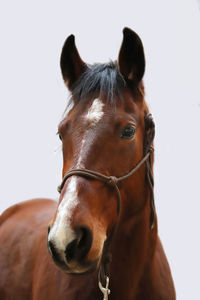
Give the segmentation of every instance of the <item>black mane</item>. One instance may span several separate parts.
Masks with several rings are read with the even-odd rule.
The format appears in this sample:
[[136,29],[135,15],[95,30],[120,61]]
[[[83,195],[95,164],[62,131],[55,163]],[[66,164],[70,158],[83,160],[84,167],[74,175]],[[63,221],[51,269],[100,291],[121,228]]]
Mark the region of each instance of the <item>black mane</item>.
[[87,69],[82,75],[72,90],[71,99],[76,105],[80,101],[85,101],[90,97],[95,97],[102,96],[107,98],[112,103],[116,101],[116,96],[120,97],[122,89],[125,87],[125,81],[122,75],[121,75],[115,62],[111,62],[106,64],[100,64],[88,65]]

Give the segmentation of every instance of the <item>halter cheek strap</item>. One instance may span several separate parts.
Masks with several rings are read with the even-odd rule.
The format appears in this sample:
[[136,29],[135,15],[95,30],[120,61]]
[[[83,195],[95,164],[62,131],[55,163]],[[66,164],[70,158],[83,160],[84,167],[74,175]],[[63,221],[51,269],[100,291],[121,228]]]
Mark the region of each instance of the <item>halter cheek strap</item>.
[[[146,175],[148,184],[149,184],[151,196],[150,197],[150,206],[151,210],[150,215],[150,228],[153,229],[154,225],[155,212],[154,195],[154,180],[152,170],[152,157],[151,154],[146,162]],[[150,149],[154,139],[155,133],[155,123],[154,123],[152,115],[146,113],[144,120],[145,122],[145,128],[144,147],[144,153],[147,153],[148,149]]]

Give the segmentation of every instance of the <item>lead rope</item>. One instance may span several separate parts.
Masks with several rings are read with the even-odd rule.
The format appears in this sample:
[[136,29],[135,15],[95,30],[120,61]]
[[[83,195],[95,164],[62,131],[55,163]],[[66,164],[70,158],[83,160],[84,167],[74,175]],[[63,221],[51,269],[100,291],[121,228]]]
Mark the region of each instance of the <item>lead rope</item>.
[[[117,196],[117,209],[118,221],[120,217],[121,200],[120,191],[117,185],[120,182],[126,179],[135,173],[145,161],[146,163],[147,173],[147,177],[149,185],[151,191],[150,202],[151,213],[150,214],[150,229],[153,229],[154,225],[154,217],[155,213],[153,188],[154,186],[153,176],[151,170],[151,154],[154,150],[153,147],[150,147],[149,150],[140,162],[128,173],[120,177],[111,176],[107,176],[103,174],[91,170],[85,169],[75,169],[71,170],[65,174],[62,182],[60,186],[58,186],[58,192],[61,193],[65,183],[68,178],[75,175],[78,176],[86,177],[101,181],[111,186],[115,189]],[[109,288],[109,272],[107,267],[111,262],[111,256],[109,252],[109,248],[117,226],[119,222],[117,222],[112,232],[109,236],[104,244],[102,257],[100,266],[98,274],[98,280],[99,288],[103,294],[104,297],[103,300],[108,300],[108,297],[111,292]]]

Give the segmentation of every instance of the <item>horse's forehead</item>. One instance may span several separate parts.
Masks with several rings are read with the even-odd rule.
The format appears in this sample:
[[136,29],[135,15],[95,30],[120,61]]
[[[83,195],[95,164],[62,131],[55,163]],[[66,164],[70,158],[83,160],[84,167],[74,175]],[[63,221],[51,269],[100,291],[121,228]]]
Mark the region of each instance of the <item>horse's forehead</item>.
[[114,120],[119,115],[123,115],[125,119],[128,114],[136,115],[139,114],[139,110],[140,110],[134,100],[129,97],[122,99],[117,99],[113,103],[105,99],[100,99],[102,98],[98,97],[85,102],[85,103],[76,104],[69,113],[68,117],[77,124],[81,124],[83,122],[88,124],[87,128],[91,126],[92,127],[102,121]]
[[98,120],[102,116],[103,112],[105,112],[109,111],[110,113],[113,112],[113,113],[117,111],[117,109],[121,109],[121,110],[125,109],[126,106],[128,101],[126,100],[128,99],[119,99],[117,98],[113,100],[110,100],[106,98],[97,97],[90,100],[83,102],[83,104],[76,104],[74,108],[76,113],[83,115],[87,114],[89,119],[93,119],[93,118]]

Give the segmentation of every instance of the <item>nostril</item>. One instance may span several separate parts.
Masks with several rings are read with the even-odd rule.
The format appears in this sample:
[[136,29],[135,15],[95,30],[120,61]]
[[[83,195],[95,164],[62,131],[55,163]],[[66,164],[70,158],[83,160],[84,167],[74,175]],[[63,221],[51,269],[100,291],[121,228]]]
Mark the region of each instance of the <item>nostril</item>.
[[54,246],[52,242],[50,241],[48,241],[48,247],[52,255],[53,256],[57,256],[57,254]]
[[72,261],[75,255],[77,244],[77,239],[74,240],[67,245],[65,252],[66,258],[68,262]]
[[92,236],[91,231],[87,228],[83,227],[81,228],[80,229],[79,238],[77,246],[80,251],[81,249],[83,256],[87,250],[88,252],[91,246],[92,240]]
[[80,227],[80,228],[76,230],[77,238],[75,239],[67,245],[65,252],[67,261],[69,262],[75,259],[80,261],[81,260],[86,256],[89,251],[91,247],[92,241],[92,234],[89,228],[85,227]]
[[66,266],[65,262],[63,261],[62,256],[61,258],[59,252],[56,248],[56,247],[52,241],[48,241],[48,249],[55,263],[62,268],[65,268]]
[[91,247],[92,243],[92,234],[90,229],[86,227],[81,227],[78,231],[79,234],[78,235],[77,252],[78,256],[79,259],[83,259],[88,253]]

